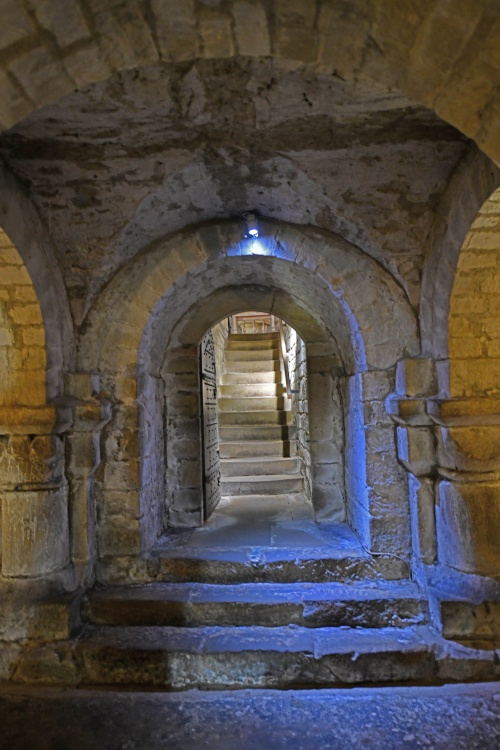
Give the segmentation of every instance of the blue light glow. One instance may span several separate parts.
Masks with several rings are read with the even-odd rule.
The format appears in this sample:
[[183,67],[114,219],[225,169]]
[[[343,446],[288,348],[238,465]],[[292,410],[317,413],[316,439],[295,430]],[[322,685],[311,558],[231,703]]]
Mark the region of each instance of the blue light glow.
[[264,243],[256,239],[254,239],[249,242],[248,248],[249,254],[254,255],[271,255],[272,253],[270,250],[268,243]]

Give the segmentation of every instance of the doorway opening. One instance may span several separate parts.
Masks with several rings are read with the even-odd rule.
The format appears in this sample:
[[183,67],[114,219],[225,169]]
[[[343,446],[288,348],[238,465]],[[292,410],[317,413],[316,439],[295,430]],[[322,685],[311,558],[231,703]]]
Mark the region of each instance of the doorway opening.
[[207,332],[200,343],[200,366],[202,398],[204,505],[205,527],[214,532],[221,542],[225,528],[234,544],[236,534],[241,541],[271,546],[282,537],[285,526],[298,523],[315,524],[311,493],[311,472],[307,377],[307,358],[306,345],[296,330],[279,317],[263,311],[245,311],[225,318]]

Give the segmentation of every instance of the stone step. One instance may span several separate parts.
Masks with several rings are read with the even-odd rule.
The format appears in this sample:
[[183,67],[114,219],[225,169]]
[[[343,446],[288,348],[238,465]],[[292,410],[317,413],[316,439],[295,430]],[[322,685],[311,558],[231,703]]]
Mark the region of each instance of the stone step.
[[282,384],[281,370],[279,368],[275,370],[267,370],[260,372],[226,372],[221,375],[221,382],[223,386],[258,384]]
[[[205,627],[201,628],[151,627],[98,627],[87,625],[76,642],[49,643],[25,650],[12,682],[31,683],[143,687],[167,690],[202,690],[268,688],[285,690],[292,688],[311,689],[379,683],[433,683],[463,679],[464,654],[459,657],[448,642],[444,642],[425,625],[396,628],[359,629],[284,627]],[[467,673],[481,674],[483,679],[498,679],[499,669],[489,652],[467,650]]]
[[217,401],[219,412],[242,412],[259,411],[284,410],[287,405],[288,399],[282,396],[264,396],[252,397],[220,396]]
[[282,364],[280,360],[276,359],[274,360],[270,359],[268,360],[225,360],[224,365],[224,370],[226,374],[262,373],[281,373]]
[[281,383],[271,382],[269,383],[253,383],[247,384],[243,383],[231,384],[224,384],[219,387],[218,393],[220,397],[237,397],[242,398],[277,397],[282,395],[287,391]]
[[246,337],[246,339],[237,339],[227,338],[225,350],[228,351],[246,351],[248,350],[263,351],[274,349],[278,350],[280,345],[279,343],[279,339],[255,339]]
[[184,582],[223,584],[256,583],[277,583],[284,584],[302,582],[316,583],[335,582],[352,585],[363,581],[368,583],[375,582],[407,580],[409,573],[408,565],[402,559],[392,556],[380,556],[372,557],[362,548],[354,533],[343,524],[338,524],[328,529],[328,543],[317,538],[315,545],[293,544],[293,539],[284,546],[245,546],[239,541],[232,547],[215,547],[207,542],[205,546],[199,544],[195,547],[186,546],[182,534],[179,539],[166,536],[151,553],[143,578],[136,578],[140,583],[150,581],[179,583]]
[[252,411],[223,411],[219,413],[219,424],[223,426],[250,425],[290,425],[292,421],[293,416],[291,411],[254,410]]
[[379,582],[350,585],[326,583],[311,584],[307,583],[277,584],[255,583],[235,585],[220,585],[193,583],[166,584],[156,583],[139,586],[119,586],[91,592],[84,603],[82,613],[84,621],[95,625],[130,626],[182,626],[187,627],[218,626],[222,627],[251,625],[271,627],[293,625],[312,628],[325,627],[363,627],[367,628],[402,627],[427,621],[427,603],[413,583],[408,582]]
[[263,361],[269,362],[279,360],[279,350],[275,348],[267,350],[263,349],[237,350],[226,349],[225,348],[224,359],[225,363],[234,362]]
[[220,454],[221,459],[250,457],[267,456],[275,456],[292,457],[296,455],[296,440],[253,440],[249,441],[243,440],[237,440],[233,438],[233,442],[221,442],[219,446]]
[[225,425],[220,421],[219,426],[219,436],[222,442],[237,441],[282,441],[289,441],[295,438],[296,430],[295,425],[256,425],[240,424],[235,426]]
[[303,479],[301,475],[295,476],[279,474],[271,474],[269,475],[249,475],[225,477],[221,475],[221,493],[223,497],[231,495],[239,496],[244,495],[268,495],[294,493],[300,493],[303,489]]
[[253,341],[279,341],[280,334],[277,332],[268,332],[266,333],[238,334],[229,334],[226,341],[227,343],[231,342],[252,340]]
[[297,475],[301,477],[300,472],[300,459],[297,457],[269,457],[263,453],[258,457],[254,458],[250,457],[244,458],[224,458],[220,460],[221,476],[224,479],[234,477],[281,475],[292,476]]

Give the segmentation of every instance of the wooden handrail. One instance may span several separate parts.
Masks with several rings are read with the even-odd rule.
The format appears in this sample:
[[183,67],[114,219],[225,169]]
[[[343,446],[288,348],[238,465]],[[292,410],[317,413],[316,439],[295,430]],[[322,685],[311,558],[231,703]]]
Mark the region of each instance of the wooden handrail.
[[298,393],[298,390],[293,390],[291,387],[288,359],[288,355],[285,342],[284,335],[282,320],[279,318],[279,328],[281,347],[281,351],[283,360],[285,375],[285,380],[287,396],[289,398],[291,398],[293,393]]

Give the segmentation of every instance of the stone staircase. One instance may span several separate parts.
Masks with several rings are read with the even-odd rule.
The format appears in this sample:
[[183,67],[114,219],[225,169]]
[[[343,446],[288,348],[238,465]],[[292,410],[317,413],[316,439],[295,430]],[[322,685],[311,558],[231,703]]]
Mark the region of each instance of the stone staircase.
[[[81,623],[73,638],[27,647],[12,678],[13,683],[75,686],[112,689],[182,691],[186,690],[293,689],[316,689],[356,685],[435,684],[471,679],[492,680],[500,678],[500,668],[494,652],[452,643],[440,636],[429,626],[427,602],[413,582],[406,580],[390,581],[377,578],[343,582],[310,581],[307,568],[303,569],[301,582],[253,582],[251,565],[247,566],[246,581],[238,584],[157,581],[145,584],[97,588],[86,596],[80,609]],[[212,550],[212,563],[217,560],[222,579],[231,563]],[[182,572],[182,557],[173,559],[177,574]],[[199,556],[198,567],[203,570],[203,558]]]
[[303,490],[303,481],[300,469],[300,460],[296,453],[295,429],[293,425],[289,402],[283,384],[283,367],[280,357],[280,346],[279,333],[263,333],[259,334],[230,334],[226,343],[224,369],[218,398],[222,496],[270,495],[275,494],[298,493]]
[[[321,544],[305,546],[293,541],[298,525],[290,526],[290,546],[274,547],[243,545],[235,533],[233,545],[192,543],[190,533],[173,535],[129,569],[117,570],[116,583],[98,587],[72,602],[66,624],[50,642],[28,644],[11,679],[14,683],[162,691],[326,688],[358,685],[437,684],[454,681],[499,679],[500,667],[496,651],[473,642],[449,642],[431,626],[427,599],[411,579],[406,561],[392,555],[370,555],[345,523],[320,530],[327,540]],[[297,459],[294,430],[283,392],[276,334],[229,337],[221,395],[220,425],[224,494],[251,498],[265,486],[266,494],[299,492],[303,488]],[[121,585],[124,576],[136,583]]]

